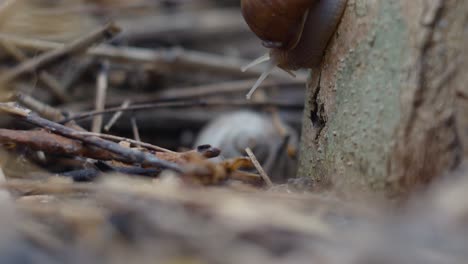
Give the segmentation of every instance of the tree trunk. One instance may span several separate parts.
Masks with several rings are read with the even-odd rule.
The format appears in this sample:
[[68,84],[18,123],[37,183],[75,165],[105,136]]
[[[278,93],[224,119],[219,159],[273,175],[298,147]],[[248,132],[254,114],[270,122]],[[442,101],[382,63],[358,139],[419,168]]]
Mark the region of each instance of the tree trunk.
[[309,81],[303,129],[301,159],[298,176],[313,178],[316,188],[330,188],[348,194],[370,194],[374,196],[403,196],[416,188],[453,169],[468,155],[468,60],[466,50],[468,43],[468,2],[464,0],[348,0],[346,11],[337,31],[330,43],[320,69],[313,69]]

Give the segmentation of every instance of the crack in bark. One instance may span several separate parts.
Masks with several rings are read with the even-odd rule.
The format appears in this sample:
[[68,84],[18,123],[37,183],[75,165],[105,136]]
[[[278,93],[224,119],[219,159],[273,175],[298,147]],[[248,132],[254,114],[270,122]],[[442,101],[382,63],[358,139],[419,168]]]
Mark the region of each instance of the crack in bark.
[[311,120],[313,127],[316,131],[316,133],[314,139],[317,142],[319,138],[322,131],[326,124],[325,112],[324,108],[324,104],[319,102],[318,96],[320,92],[321,88],[320,84],[321,78],[321,73],[319,72],[318,80],[317,85],[314,90],[312,94],[312,99],[310,104],[311,106],[310,120]]

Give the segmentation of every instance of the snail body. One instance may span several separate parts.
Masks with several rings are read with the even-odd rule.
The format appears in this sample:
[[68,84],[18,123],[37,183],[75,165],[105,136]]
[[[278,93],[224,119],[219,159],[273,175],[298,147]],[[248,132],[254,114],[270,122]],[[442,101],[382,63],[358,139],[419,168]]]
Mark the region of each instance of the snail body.
[[261,39],[264,46],[270,49],[268,54],[256,60],[242,69],[243,71],[257,64],[268,61],[268,67],[251,90],[247,95],[248,100],[256,89],[276,66],[288,72],[304,68],[312,68],[318,66],[322,60],[323,54],[331,37],[335,31],[346,6],[347,0],[241,0],[241,7],[243,16],[252,31]]

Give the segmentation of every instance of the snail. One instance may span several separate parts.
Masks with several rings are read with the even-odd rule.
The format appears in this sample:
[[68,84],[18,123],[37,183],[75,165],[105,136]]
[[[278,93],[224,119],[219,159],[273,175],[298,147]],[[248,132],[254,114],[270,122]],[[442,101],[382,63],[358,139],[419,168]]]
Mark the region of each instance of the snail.
[[210,160],[214,162],[219,162],[223,159],[235,158],[241,156],[245,156],[245,150],[247,147],[251,148],[256,157],[274,182],[283,182],[295,174],[296,164],[294,153],[298,145],[298,136],[296,131],[290,126],[283,124],[285,132],[288,135],[287,146],[281,151],[280,147],[284,144],[284,136],[282,136],[272,117],[268,115],[252,111],[241,110],[224,114],[216,118],[207,124],[201,131],[197,137],[194,146],[208,144],[220,149],[220,156]]
[[268,61],[268,66],[247,95],[248,100],[254,92],[267,77],[276,66],[293,75],[292,71],[302,68],[312,68],[319,65],[326,47],[330,39],[337,27],[345,8],[347,0],[241,0],[241,9],[243,17],[250,28],[262,41],[263,46],[270,49],[269,53],[255,60],[240,70],[245,71],[249,68],[264,62]]

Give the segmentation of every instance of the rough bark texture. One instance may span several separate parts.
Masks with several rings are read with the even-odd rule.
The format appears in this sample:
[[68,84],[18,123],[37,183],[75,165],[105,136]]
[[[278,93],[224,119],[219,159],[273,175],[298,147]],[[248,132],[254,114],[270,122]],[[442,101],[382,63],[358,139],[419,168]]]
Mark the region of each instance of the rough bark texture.
[[331,41],[321,67],[312,71],[308,86],[308,97],[304,119],[301,162],[298,175],[312,178],[320,189],[330,187],[348,194],[396,195],[400,196],[456,167],[468,153],[468,70],[466,48],[468,44],[468,2],[464,0],[350,0],[337,32]]

